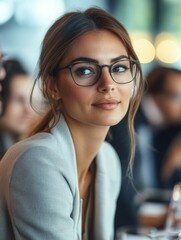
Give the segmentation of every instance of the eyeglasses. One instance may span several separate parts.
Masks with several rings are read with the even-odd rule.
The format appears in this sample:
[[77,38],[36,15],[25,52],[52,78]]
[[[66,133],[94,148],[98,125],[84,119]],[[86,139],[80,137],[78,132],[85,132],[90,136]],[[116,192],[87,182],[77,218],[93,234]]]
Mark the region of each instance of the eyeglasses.
[[137,70],[137,66],[140,62],[136,60],[126,59],[122,59],[110,65],[100,65],[96,63],[92,62],[88,62],[82,61],[73,63],[61,68],[62,67],[58,68],[55,72],[57,73],[59,71],[66,69],[66,68],[70,70],[72,78],[75,83],[80,86],[91,86],[97,83],[102,74],[102,69],[106,66],[109,70],[110,76],[112,77],[113,81],[119,84],[126,84],[134,80],[136,76]]

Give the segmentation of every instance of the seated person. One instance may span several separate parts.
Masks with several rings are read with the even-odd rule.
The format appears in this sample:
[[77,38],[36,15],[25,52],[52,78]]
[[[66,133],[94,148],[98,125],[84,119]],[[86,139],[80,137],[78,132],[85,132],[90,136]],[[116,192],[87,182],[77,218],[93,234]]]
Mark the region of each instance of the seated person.
[[[17,239],[31,239],[74,240],[80,239],[91,240],[114,240],[114,220],[116,204],[121,182],[121,175],[120,162],[116,152],[110,144],[104,141],[111,127],[121,121],[128,111],[130,136],[132,136],[131,147],[130,170],[132,166],[132,162],[135,148],[133,119],[140,102],[143,83],[140,64],[132,46],[128,33],[122,25],[108,13],[98,8],[91,8],[84,11],[69,12],[59,18],[48,30],[43,41],[39,62],[39,71],[37,79],[41,82],[43,94],[48,104],[46,113],[33,129],[30,137],[12,146],[7,152],[0,163],[0,231],[2,240]],[[130,98],[136,85],[138,90],[134,96]]]
[[157,148],[156,155],[156,160],[158,163],[158,169],[157,169],[160,180],[160,184],[162,188],[171,189],[173,189],[174,185],[179,182],[181,182],[181,122],[180,124],[174,125],[167,127],[159,132],[155,138],[155,148]]
[[[155,135],[164,127],[172,123],[180,122],[181,116],[180,91],[181,91],[181,71],[177,69],[160,66],[157,66],[151,70],[146,77],[145,89],[140,108],[139,108],[135,118],[135,127],[137,140],[136,153],[134,160],[133,177],[133,184],[131,183],[126,171],[128,165],[129,153],[129,133],[127,127],[127,119],[116,125],[111,127],[112,135],[112,141],[110,141],[117,151],[122,164],[123,174],[123,184],[118,201],[116,215],[116,228],[127,225],[137,225],[137,207],[134,200],[139,193],[148,189],[157,189],[161,187],[161,181],[159,173],[159,163],[156,156],[160,146],[155,146]],[[157,142],[160,142],[159,137]],[[122,137],[122,136],[124,136],[124,142]]]
[[33,111],[30,105],[30,94],[32,87],[32,80],[29,74],[18,60],[6,60],[4,64],[6,71],[6,75],[2,83],[3,89],[2,96],[4,101],[3,106],[3,115],[0,119],[0,159],[10,146],[14,143],[18,141],[23,134],[25,134],[28,129],[31,122],[31,118],[33,115]]

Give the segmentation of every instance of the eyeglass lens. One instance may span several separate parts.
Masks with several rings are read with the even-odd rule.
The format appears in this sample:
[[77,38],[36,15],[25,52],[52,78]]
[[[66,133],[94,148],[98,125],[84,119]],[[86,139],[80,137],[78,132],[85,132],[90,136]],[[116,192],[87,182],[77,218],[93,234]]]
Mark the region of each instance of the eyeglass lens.
[[128,83],[134,79],[136,74],[136,65],[135,63],[131,61],[126,59],[127,60],[122,60],[115,63],[111,65],[110,66],[106,65],[101,66],[95,63],[84,62],[76,63],[71,66],[71,72],[73,79],[74,80],[76,84],[83,86],[89,86],[95,84],[99,79],[102,73],[102,68],[107,67],[109,68],[109,71],[112,78],[116,83],[123,84]]

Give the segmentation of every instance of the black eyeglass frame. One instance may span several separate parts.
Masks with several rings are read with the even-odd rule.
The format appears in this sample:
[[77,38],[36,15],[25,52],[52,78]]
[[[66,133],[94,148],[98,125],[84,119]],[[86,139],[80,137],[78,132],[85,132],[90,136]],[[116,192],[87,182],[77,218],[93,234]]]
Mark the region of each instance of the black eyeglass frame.
[[[133,81],[135,78],[137,74],[137,70],[138,70],[137,66],[141,64],[140,63],[139,60],[130,59],[128,58],[124,58],[126,59],[121,59],[118,61],[117,61],[110,65],[104,64],[105,65],[100,65],[94,62],[82,61],[76,62],[66,65],[67,66],[57,68],[54,72],[53,75],[57,74],[60,71],[65,69],[69,69],[70,70],[71,76],[75,84],[79,86],[86,87],[95,85],[99,80],[102,74],[102,70],[104,67],[108,67],[110,76],[111,76],[112,80],[118,84],[127,84]],[[87,85],[82,85],[77,83],[74,78],[72,71],[72,67],[79,63],[90,63],[96,65],[100,70],[99,75],[97,77],[96,81],[94,83]],[[136,69],[135,76],[130,81],[122,83],[115,81],[113,77],[112,78],[111,70],[113,65],[122,61],[130,61],[133,65],[136,64]]]

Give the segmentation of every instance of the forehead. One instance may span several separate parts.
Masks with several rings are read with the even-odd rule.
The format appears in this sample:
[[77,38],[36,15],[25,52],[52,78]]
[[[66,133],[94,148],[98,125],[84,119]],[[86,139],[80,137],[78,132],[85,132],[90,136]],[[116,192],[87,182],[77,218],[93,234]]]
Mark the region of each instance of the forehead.
[[72,46],[68,52],[65,61],[68,61],[78,57],[86,56],[91,58],[96,59],[101,62],[102,61],[108,61],[113,58],[117,57],[121,55],[128,55],[125,47],[123,44],[121,39],[115,34],[109,31],[105,30],[101,30],[99,31],[93,31],[86,33],[75,40]]

